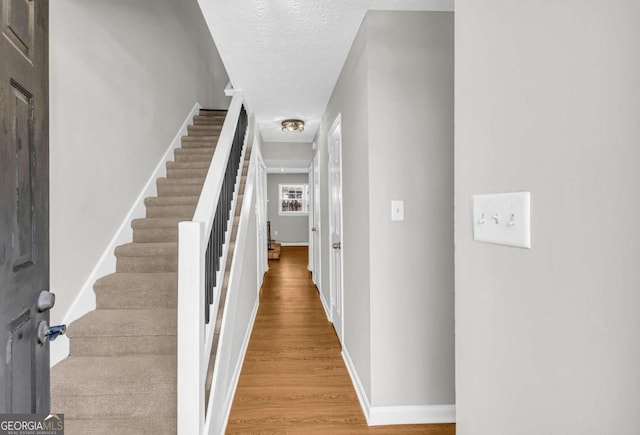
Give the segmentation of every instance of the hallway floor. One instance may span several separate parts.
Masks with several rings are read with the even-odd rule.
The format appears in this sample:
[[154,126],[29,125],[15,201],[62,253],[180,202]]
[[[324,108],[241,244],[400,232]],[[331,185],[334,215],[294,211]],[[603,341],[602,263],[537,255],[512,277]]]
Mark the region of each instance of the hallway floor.
[[269,270],[261,292],[259,309],[243,366],[230,416],[226,434],[289,434],[306,433],[329,434],[357,434],[361,433],[451,435],[455,434],[455,424],[386,426],[368,427],[341,355],[341,348],[332,326],[327,320],[318,294],[307,269],[307,247],[283,247],[280,261],[269,261]]

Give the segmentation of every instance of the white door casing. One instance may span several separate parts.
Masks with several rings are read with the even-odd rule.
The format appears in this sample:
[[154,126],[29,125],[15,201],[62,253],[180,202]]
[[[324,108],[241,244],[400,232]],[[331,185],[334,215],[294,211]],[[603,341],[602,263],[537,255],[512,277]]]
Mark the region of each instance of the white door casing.
[[321,228],[320,221],[321,217],[320,200],[320,178],[319,153],[315,153],[312,163],[313,182],[312,186],[313,198],[313,222],[311,238],[313,246],[313,270],[312,279],[318,290],[321,290]]
[[342,245],[343,239],[342,228],[343,224],[342,201],[342,179],[341,150],[342,146],[341,127],[341,114],[339,114],[333,124],[328,134],[329,148],[329,214],[330,232],[329,236],[330,246],[330,289],[331,299],[330,303],[331,319],[341,344],[343,340],[343,265]]

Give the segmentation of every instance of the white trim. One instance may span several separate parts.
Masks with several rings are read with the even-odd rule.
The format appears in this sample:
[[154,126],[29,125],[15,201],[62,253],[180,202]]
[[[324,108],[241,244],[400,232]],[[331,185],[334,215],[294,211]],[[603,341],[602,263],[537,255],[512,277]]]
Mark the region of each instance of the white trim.
[[316,286],[317,289],[319,294],[320,298],[326,317],[329,322],[331,322],[331,317],[329,309],[329,306],[326,301],[323,293],[320,288]]
[[418,424],[451,423],[456,423],[456,405],[426,405],[422,406],[391,406],[371,407],[368,423],[370,426],[383,425]]
[[[167,150],[148,179],[144,187],[136,199],[111,240],[103,252],[99,260],[89,275],[69,309],[62,318],[61,323],[68,324],[96,309],[96,299],[93,287],[96,280],[100,278],[115,272],[116,268],[116,258],[113,252],[117,246],[131,241],[133,233],[131,226],[131,220],[138,218],[144,218],[146,209],[144,203],[144,198],[157,195],[156,178],[166,176],[166,162],[173,159],[173,150],[181,146],[181,137],[188,135],[187,126],[192,124],[192,120],[202,106],[197,101],[185,119],[182,125],[174,137]],[[69,355],[70,345],[69,340],[66,336],[62,336],[50,344],[50,367],[54,366]]]
[[224,409],[224,417],[222,421],[223,425],[218,432],[209,430],[209,434],[220,434],[225,433],[236,390],[248,347],[259,306],[259,299],[257,297],[253,310],[248,327],[245,333],[239,357],[236,363],[236,366],[232,375],[232,381],[227,392],[223,409]]
[[371,406],[370,402],[368,398],[352,361],[346,348],[343,347],[342,356],[351,379],[359,401],[367,422],[368,426],[391,425],[414,424],[456,423],[456,405],[433,405],[411,406]]
[[282,246],[309,246],[309,243],[307,242],[282,242],[278,241],[277,243],[278,243]]
[[369,400],[352,361],[346,347],[343,347],[342,353],[342,357],[345,364],[355,390],[366,420],[369,425],[370,418],[369,414],[371,405]]

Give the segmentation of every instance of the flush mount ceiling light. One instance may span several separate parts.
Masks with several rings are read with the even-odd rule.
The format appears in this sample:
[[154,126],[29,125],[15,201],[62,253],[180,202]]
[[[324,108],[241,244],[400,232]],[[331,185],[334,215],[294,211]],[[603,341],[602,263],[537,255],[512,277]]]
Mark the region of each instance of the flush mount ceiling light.
[[281,122],[282,127],[282,131],[289,132],[300,132],[304,131],[304,121],[297,119],[286,119]]

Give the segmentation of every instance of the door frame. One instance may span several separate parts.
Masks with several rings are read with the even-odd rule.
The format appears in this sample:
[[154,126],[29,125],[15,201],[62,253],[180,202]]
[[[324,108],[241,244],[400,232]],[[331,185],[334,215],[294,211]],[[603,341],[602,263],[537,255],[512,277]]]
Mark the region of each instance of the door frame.
[[[333,199],[332,179],[331,174],[332,148],[331,139],[338,127],[340,143],[339,156],[339,165],[338,170],[340,174],[340,215],[338,216],[340,229],[339,242],[342,246],[344,238],[342,184],[342,126],[341,113],[339,113],[330,128],[327,135],[329,159],[328,164],[328,174],[329,231],[329,250],[333,249],[331,237],[333,232],[332,223],[333,210],[334,206]],[[330,281],[330,307],[331,321],[341,344],[343,343],[344,331],[344,255],[341,251],[340,258],[340,290],[339,295],[334,286],[336,273],[331,253],[329,257]],[[337,302],[333,299],[339,299],[339,319],[334,318],[334,306]],[[336,329],[336,320],[340,323]]]
[[319,152],[316,152],[312,158],[311,169],[313,182],[311,187],[312,197],[312,226],[316,231],[311,231],[310,238],[313,247],[312,252],[313,256],[312,265],[312,280],[320,293],[321,289],[321,272],[322,268],[321,253],[322,240],[321,233],[321,203],[320,199],[321,185],[319,158]]

